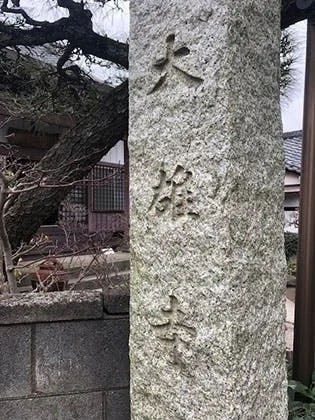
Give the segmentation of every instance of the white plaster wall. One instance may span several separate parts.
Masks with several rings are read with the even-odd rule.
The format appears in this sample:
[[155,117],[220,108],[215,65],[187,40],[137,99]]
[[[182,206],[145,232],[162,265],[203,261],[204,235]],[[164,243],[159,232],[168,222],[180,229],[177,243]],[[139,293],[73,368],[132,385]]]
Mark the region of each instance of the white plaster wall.
[[101,159],[101,163],[102,162],[117,164],[124,164],[124,142],[121,140]]
[[296,173],[292,172],[286,172],[285,176],[285,180],[284,182],[285,186],[294,185],[299,185],[300,183],[300,175]]

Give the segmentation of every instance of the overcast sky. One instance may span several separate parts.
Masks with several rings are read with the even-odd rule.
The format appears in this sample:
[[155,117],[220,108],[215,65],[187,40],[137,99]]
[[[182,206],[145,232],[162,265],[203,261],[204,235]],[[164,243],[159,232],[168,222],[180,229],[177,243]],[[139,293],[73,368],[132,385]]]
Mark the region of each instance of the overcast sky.
[[291,27],[296,44],[296,48],[297,60],[294,67],[295,80],[292,87],[288,93],[288,97],[283,99],[282,100],[282,109],[283,131],[285,132],[298,130],[302,129],[303,106],[304,96],[304,85],[305,63],[306,41],[306,21],[303,21]]

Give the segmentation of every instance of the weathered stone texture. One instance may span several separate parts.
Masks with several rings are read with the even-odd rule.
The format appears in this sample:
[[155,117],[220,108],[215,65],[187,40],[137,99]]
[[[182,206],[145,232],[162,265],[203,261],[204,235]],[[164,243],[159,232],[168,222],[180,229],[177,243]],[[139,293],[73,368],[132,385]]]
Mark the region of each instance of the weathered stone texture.
[[108,291],[104,297],[104,309],[106,313],[112,315],[125,314],[129,314],[129,279],[128,282],[128,291],[122,292],[118,290],[118,291],[112,290],[114,291]]
[[68,292],[67,293],[61,292],[4,296],[0,298],[0,324],[30,323],[41,322],[49,322],[65,320],[86,319],[97,319],[103,317],[103,295],[101,292],[93,291]]
[[123,389],[125,390],[120,390],[110,391],[106,393],[105,412],[105,416],[106,420],[130,420],[130,403],[129,390]]
[[[129,408],[129,365],[128,350],[129,320],[128,313],[121,314],[127,310],[128,295],[124,298],[123,294],[111,296],[109,308],[105,314],[106,298],[102,293],[91,292],[75,293],[61,292],[42,295],[6,298],[0,299],[0,333],[0,420],[20,420],[24,419],[39,420],[126,420],[130,419]],[[32,314],[32,301],[35,309]]]
[[44,397],[39,398],[37,397],[19,400],[4,401],[0,401],[0,418],[4,420],[25,420],[23,419],[36,420],[103,420],[102,407],[102,395],[101,391],[96,393]]
[[31,392],[31,326],[16,325],[18,326],[0,326],[0,398],[23,396],[29,395]]
[[36,325],[35,343],[36,347],[36,391],[42,393],[56,393],[93,390],[97,389],[128,386],[129,378],[129,363],[127,350],[128,330],[128,320],[104,320],[73,322],[64,323],[40,324]]
[[131,2],[130,81],[130,131],[132,270],[131,277],[131,339],[132,419],[209,419],[231,420],[262,419],[282,420],[287,419],[284,329],[285,264],[283,246],[282,213],[284,176],[278,82],[280,2],[276,0],[200,0],[195,2],[175,0],[145,0]]

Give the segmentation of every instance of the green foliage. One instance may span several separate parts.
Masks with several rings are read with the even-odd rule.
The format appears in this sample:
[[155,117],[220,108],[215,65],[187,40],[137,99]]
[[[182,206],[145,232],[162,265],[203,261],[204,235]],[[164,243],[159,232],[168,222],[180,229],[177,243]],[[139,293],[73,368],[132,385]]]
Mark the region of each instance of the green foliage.
[[292,87],[295,80],[295,75],[293,70],[293,66],[296,61],[296,53],[297,47],[294,41],[294,38],[289,30],[283,30],[280,43],[280,91],[281,95],[286,95],[288,88]]
[[315,373],[313,373],[312,378],[312,382],[309,388],[305,385],[298,381],[290,380],[288,384],[289,411],[288,420],[315,420]]
[[75,115],[78,120],[86,114],[103,96],[110,88],[98,84],[83,74],[78,74],[72,77],[63,77],[57,73],[56,67],[33,57],[19,54],[11,50],[5,49],[0,52],[0,89],[1,93],[0,106],[8,110],[10,114],[15,116],[35,119],[43,116],[53,114],[58,115]]
[[287,263],[287,268],[288,274],[292,276],[296,276],[297,266],[297,260],[295,256],[293,257],[291,257]]
[[284,233],[285,245],[285,253],[287,261],[289,261],[291,258],[296,256],[297,255],[298,243],[298,234],[294,233],[286,232]]

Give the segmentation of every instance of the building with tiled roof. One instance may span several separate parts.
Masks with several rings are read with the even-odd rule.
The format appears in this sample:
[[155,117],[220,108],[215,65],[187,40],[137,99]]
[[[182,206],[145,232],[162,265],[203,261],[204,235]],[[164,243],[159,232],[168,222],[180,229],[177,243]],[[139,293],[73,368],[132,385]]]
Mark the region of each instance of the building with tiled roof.
[[301,171],[302,149],[302,131],[294,131],[292,132],[284,133],[283,137],[284,139],[285,166],[287,171],[292,171],[300,175]]
[[298,209],[299,207],[300,181],[302,154],[302,131],[295,131],[293,132],[284,133],[283,137],[284,141],[285,167],[286,171],[285,178],[285,201],[284,205],[285,215],[285,230],[297,232]]

